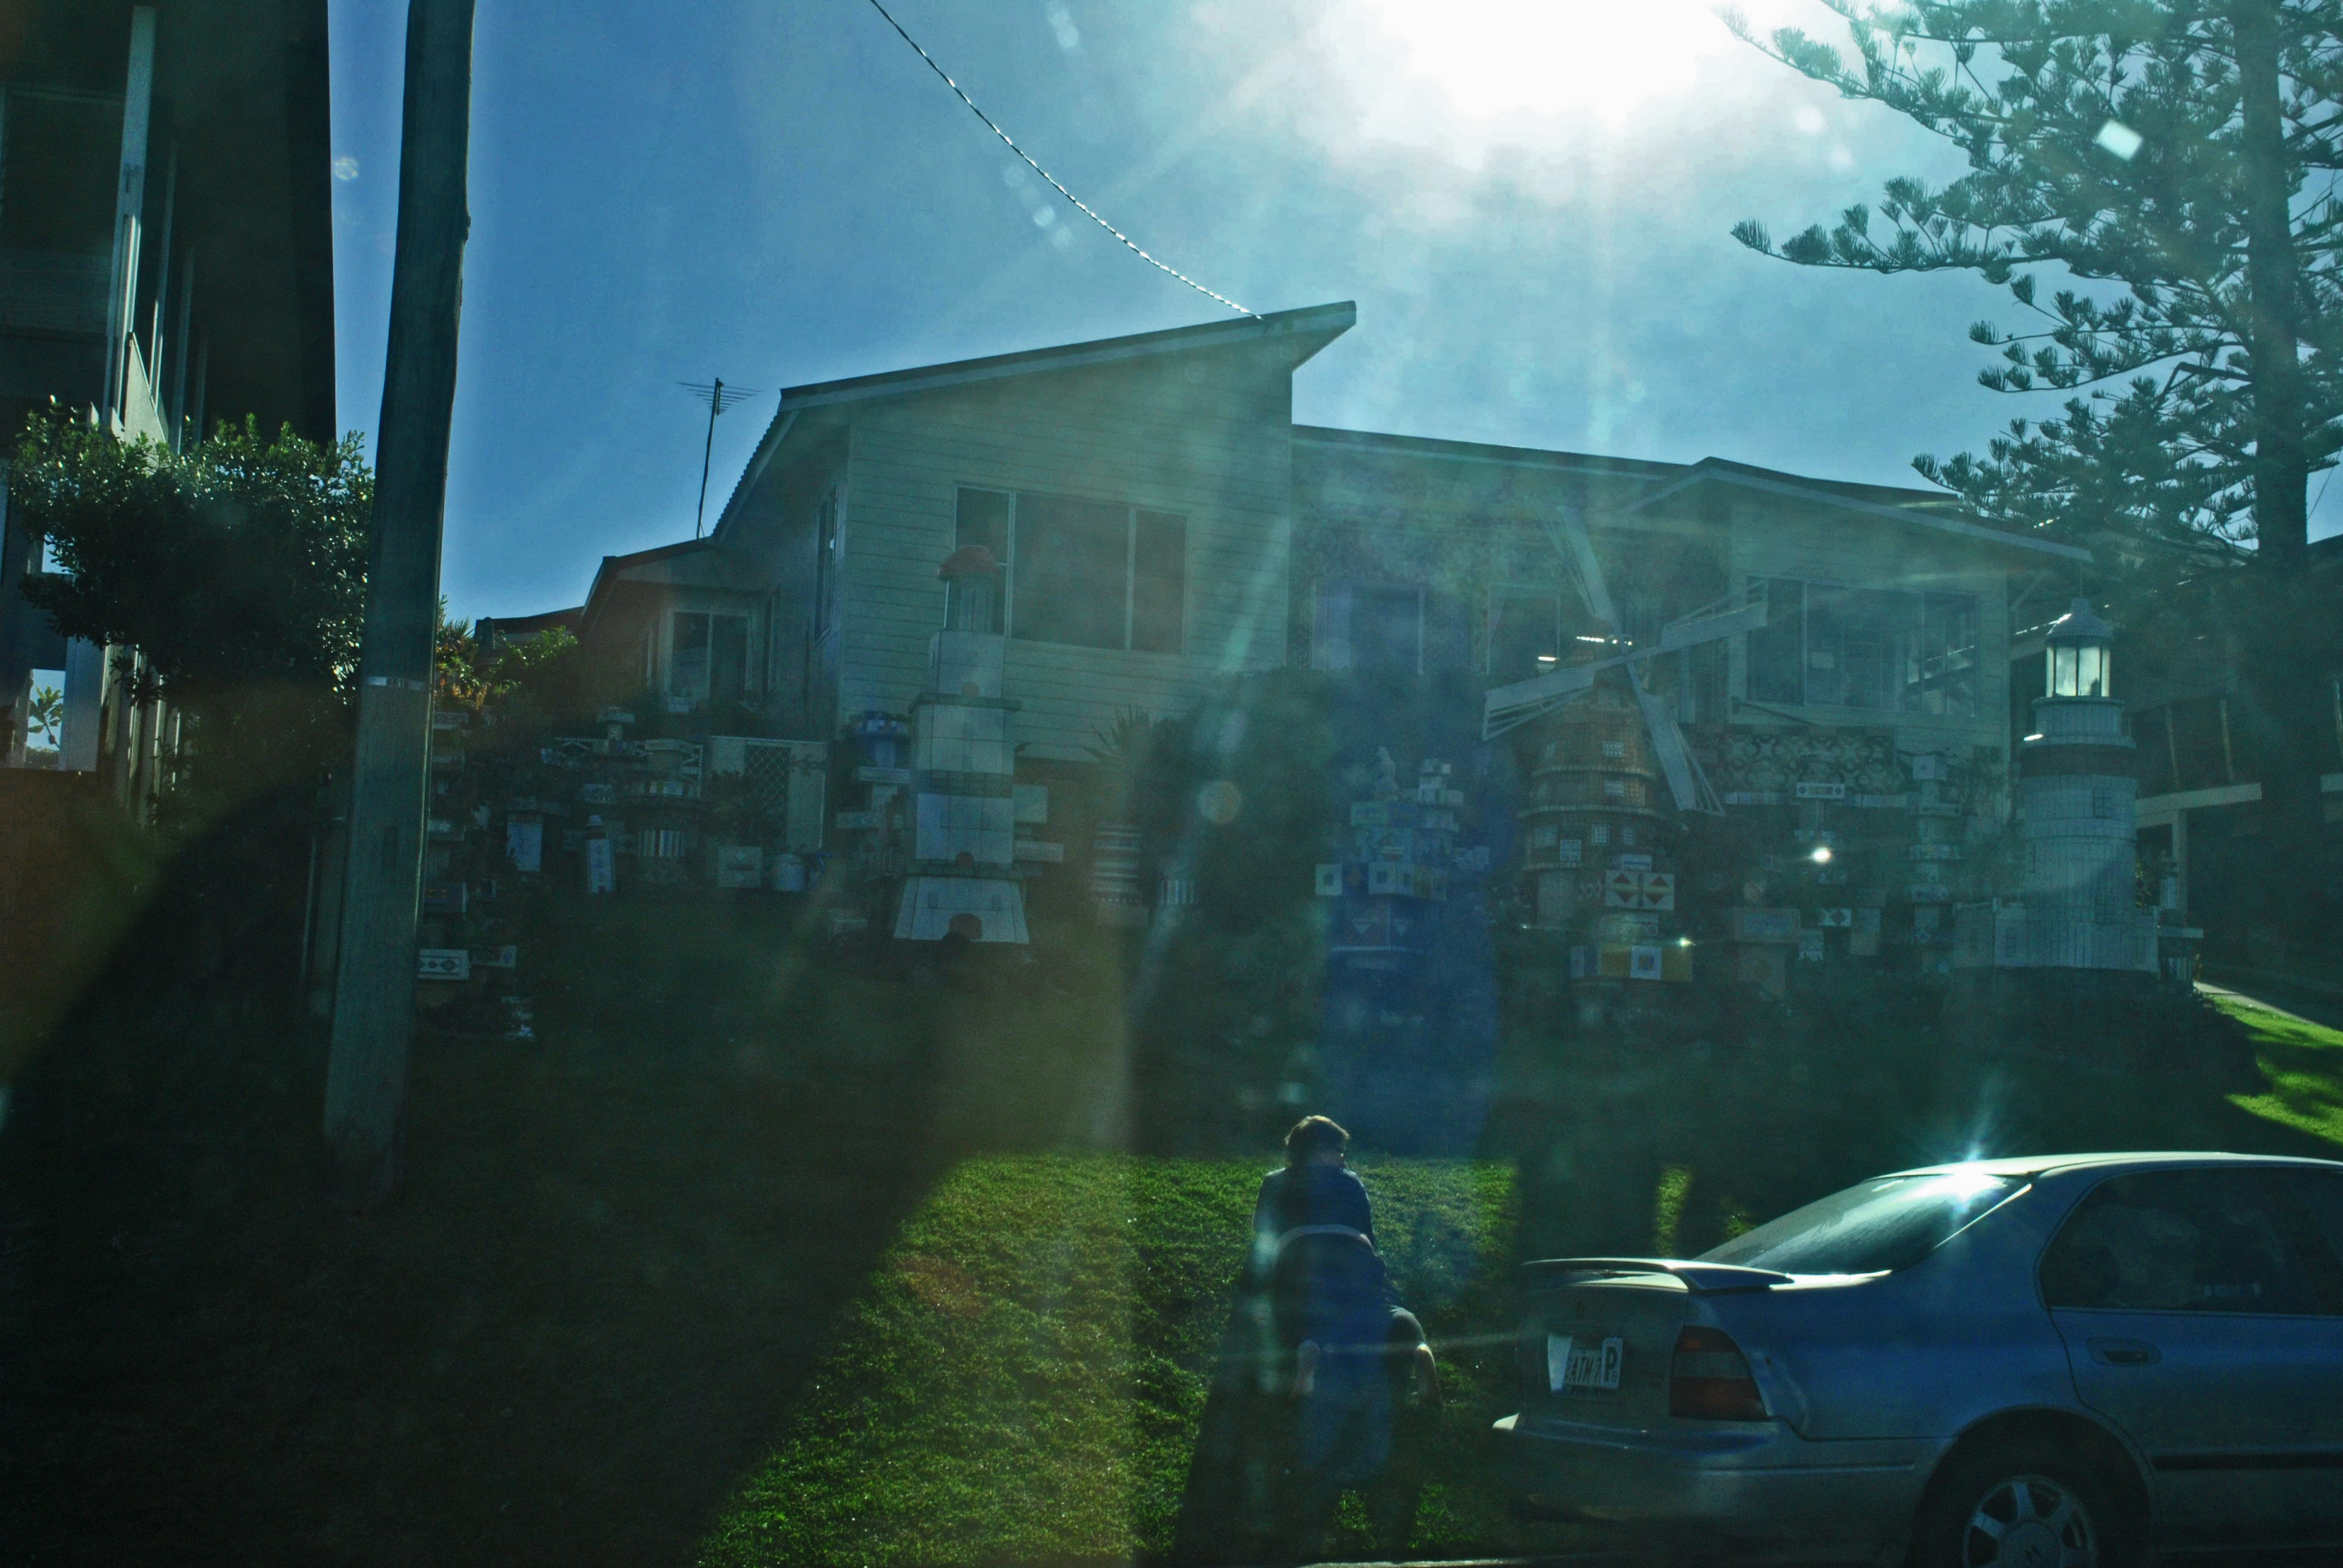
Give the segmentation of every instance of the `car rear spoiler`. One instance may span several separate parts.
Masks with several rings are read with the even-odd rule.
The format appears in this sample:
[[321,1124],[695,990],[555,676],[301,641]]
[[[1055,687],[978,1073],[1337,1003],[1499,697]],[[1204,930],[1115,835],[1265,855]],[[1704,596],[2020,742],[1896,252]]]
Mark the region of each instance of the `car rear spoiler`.
[[1693,1293],[1704,1294],[1754,1291],[1795,1282],[1792,1275],[1774,1271],[1729,1264],[1654,1258],[1571,1258],[1533,1261],[1523,1265],[1525,1279],[1531,1285],[1558,1284],[1574,1275],[1668,1274],[1681,1280]]

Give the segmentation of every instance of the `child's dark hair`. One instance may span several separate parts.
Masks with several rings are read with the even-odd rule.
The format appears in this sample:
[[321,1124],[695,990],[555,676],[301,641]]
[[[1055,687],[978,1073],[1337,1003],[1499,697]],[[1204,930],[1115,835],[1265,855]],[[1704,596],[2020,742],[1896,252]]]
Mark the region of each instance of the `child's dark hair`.
[[1285,1137],[1284,1145],[1289,1167],[1298,1167],[1322,1154],[1341,1155],[1346,1149],[1350,1134],[1332,1119],[1322,1115],[1311,1115],[1297,1122]]

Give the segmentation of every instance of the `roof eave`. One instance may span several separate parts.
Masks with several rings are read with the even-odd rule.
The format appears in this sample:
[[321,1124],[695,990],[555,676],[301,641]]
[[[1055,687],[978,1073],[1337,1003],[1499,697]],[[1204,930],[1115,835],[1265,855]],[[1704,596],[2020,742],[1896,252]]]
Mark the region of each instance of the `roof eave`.
[[1621,508],[1628,512],[1641,511],[1703,482],[1723,483],[1936,530],[2009,548],[2087,563],[2095,558],[2087,548],[2006,531],[1956,518],[1885,505],[1755,474],[1707,458],[1679,478]]
[[761,479],[802,415],[871,399],[942,389],[1007,377],[1228,346],[1250,340],[1288,338],[1306,347],[1293,361],[1296,368],[1356,323],[1356,302],[1342,301],[1260,316],[848,378],[784,389],[775,417],[723,505],[710,538],[724,536],[743,499]]

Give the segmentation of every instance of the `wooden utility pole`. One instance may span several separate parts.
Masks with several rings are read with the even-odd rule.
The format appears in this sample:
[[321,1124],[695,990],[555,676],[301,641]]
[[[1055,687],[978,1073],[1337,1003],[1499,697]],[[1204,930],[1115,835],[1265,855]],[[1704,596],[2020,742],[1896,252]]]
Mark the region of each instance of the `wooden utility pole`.
[[409,0],[397,241],[377,467],[341,933],[324,1116],[324,1138],[347,1199],[369,1206],[386,1199],[395,1183],[412,1030],[421,865],[427,810],[429,720],[447,466],[457,367],[462,254],[469,226],[466,194],[473,0]]

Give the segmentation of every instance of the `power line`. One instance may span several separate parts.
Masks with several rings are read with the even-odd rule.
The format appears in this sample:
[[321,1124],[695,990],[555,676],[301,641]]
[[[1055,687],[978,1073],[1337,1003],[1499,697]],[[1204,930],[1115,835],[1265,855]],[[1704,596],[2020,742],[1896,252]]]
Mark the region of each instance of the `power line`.
[[1172,277],[1234,311],[1260,319],[1258,313],[1213,290],[1149,254],[1049,173],[977,105],[878,0],[869,0],[876,11],[993,134],[1021,159],[1071,204],[1132,253]]

